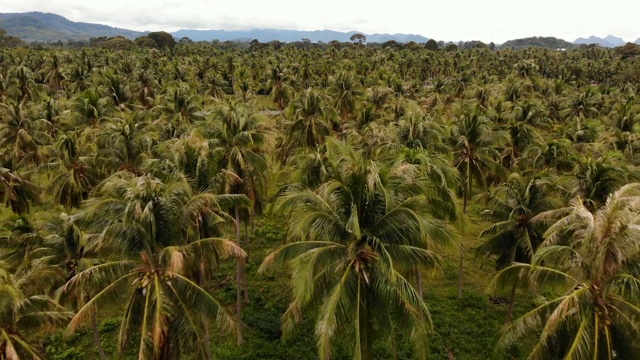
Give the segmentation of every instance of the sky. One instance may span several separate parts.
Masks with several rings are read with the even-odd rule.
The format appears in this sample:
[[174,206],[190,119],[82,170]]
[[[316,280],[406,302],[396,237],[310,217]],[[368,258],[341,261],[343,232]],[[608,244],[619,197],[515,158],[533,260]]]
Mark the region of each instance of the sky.
[[572,41],[579,37],[615,35],[629,42],[640,38],[640,23],[637,19],[640,8],[640,0],[538,0],[532,1],[510,0],[443,0],[439,1],[393,0],[364,1],[360,0],[328,0],[312,1],[290,0],[31,0],[0,0],[0,12],[19,12],[36,11],[56,13],[73,21],[97,23],[139,31],[175,31],[179,29],[205,29],[246,30],[256,28],[270,28],[300,30],[318,30],[357,31],[365,33],[409,33],[446,41],[476,40],[499,43],[512,39],[533,36],[553,36]]

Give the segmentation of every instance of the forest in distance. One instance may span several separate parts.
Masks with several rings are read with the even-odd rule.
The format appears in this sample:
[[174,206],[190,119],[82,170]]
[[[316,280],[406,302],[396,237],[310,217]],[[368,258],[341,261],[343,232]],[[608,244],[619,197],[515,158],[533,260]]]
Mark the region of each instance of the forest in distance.
[[0,48],[0,359],[275,359],[636,359],[640,348],[640,44],[611,49],[589,46],[561,51],[547,49],[429,48],[422,44],[369,47],[365,40],[319,46],[284,44],[183,43],[154,35],[124,49],[113,46]]

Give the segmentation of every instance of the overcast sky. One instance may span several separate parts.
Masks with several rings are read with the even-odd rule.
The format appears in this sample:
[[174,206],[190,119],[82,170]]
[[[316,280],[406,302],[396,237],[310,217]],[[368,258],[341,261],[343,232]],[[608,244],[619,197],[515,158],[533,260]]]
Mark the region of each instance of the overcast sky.
[[295,0],[68,0],[0,0],[0,12],[16,12],[39,11],[56,13],[74,21],[93,22],[134,30],[173,31],[183,28],[233,30],[259,28],[310,30],[328,29],[342,31],[401,33],[419,34],[429,38],[448,41],[471,40],[500,43],[510,39],[532,36],[556,36],[572,42],[578,37],[615,35],[627,41],[633,41],[640,37],[640,0],[537,0],[529,1],[507,0],[442,0],[438,1],[396,0],[390,1],[334,0],[305,1]]

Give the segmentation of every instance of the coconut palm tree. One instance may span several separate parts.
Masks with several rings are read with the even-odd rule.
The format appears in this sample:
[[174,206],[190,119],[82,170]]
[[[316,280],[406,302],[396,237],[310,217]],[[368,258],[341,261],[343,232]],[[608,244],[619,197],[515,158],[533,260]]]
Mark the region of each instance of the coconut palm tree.
[[330,135],[335,117],[335,111],[329,104],[329,98],[315,89],[310,88],[299,94],[297,98],[291,102],[287,111],[283,125],[284,136],[279,145],[279,156],[284,159],[297,148],[312,147],[316,147],[322,145],[326,137]]
[[468,200],[472,192],[474,178],[478,184],[486,185],[486,179],[490,172],[498,173],[502,168],[497,161],[499,154],[498,147],[509,139],[504,132],[493,130],[490,121],[483,114],[478,105],[462,105],[457,109],[458,115],[456,120],[451,126],[451,139],[453,143],[454,157],[454,163],[462,175],[463,212],[466,212]]
[[289,71],[280,64],[276,64],[271,66],[267,74],[268,75],[266,87],[270,89],[270,95],[277,106],[278,111],[283,111],[293,96],[293,89],[290,84],[292,82],[293,78]]
[[[213,112],[213,124],[207,123],[199,128],[204,138],[210,138],[212,142],[209,146],[212,162],[217,170],[218,186],[223,194],[244,194],[251,200],[252,205],[250,210],[245,206],[239,206],[233,209],[235,220],[236,239],[237,245],[248,249],[248,234],[245,234],[244,245],[241,236],[241,216],[245,219],[245,223],[252,221],[255,214],[261,212],[263,205],[263,198],[266,194],[266,185],[268,165],[264,154],[267,144],[267,133],[261,125],[261,117],[235,98],[218,104]],[[238,259],[237,266],[237,308],[236,313],[239,323],[242,313],[242,302],[248,302],[249,298],[244,259]],[[239,332],[238,343],[242,343],[242,336]]]
[[511,285],[516,281],[525,280],[543,289],[549,289],[553,295],[506,327],[498,343],[498,352],[526,336],[537,336],[537,342],[529,354],[530,359],[560,358],[567,359],[599,359],[632,358],[637,354],[634,343],[640,334],[640,304],[638,263],[640,252],[640,211],[640,184],[634,183],[624,186],[609,196],[603,206],[595,212],[590,211],[580,198],[573,199],[568,207],[544,212],[535,217],[534,221],[557,219],[544,234],[545,240],[533,257],[531,264],[515,263],[499,272],[489,286],[489,291]]
[[[494,188],[491,193],[486,195],[489,209],[484,211],[484,215],[493,223],[481,232],[479,237],[485,241],[476,249],[477,255],[488,256],[497,256],[496,263],[496,269],[501,270],[515,262],[522,263],[530,263],[533,255],[543,240],[543,230],[540,223],[534,223],[531,219],[543,212],[551,210],[560,206],[560,200],[554,192],[555,185],[554,179],[547,174],[541,173],[528,178],[516,173],[510,175],[508,181]],[[507,322],[511,320],[517,283],[513,285],[506,317]]]
[[201,111],[200,102],[196,94],[192,94],[188,87],[184,86],[180,86],[168,90],[161,103],[154,108],[161,116],[163,123],[176,127],[181,125],[190,124],[198,120],[204,119],[204,115]]
[[50,171],[57,171],[50,183],[49,188],[55,202],[68,208],[78,208],[82,202],[88,198],[90,193],[102,178],[102,173],[96,166],[94,157],[86,156],[82,156],[79,151],[75,137],[71,135],[63,135],[58,142],[58,146],[61,156],[53,162],[41,166],[42,169]]
[[26,177],[21,176],[21,175],[6,168],[0,166],[0,200],[5,206],[10,207],[14,214],[19,214],[28,213],[30,209],[30,205],[39,201],[40,199],[40,190],[37,185],[33,183]]
[[353,114],[358,106],[364,95],[364,91],[360,83],[356,80],[351,72],[342,71],[330,79],[331,86],[331,90],[335,95],[335,101],[334,106],[340,117],[341,121],[346,122]]
[[[43,250],[46,254],[39,259],[41,262],[62,268],[66,275],[66,281],[70,280],[79,272],[81,272],[99,263],[97,259],[91,258],[90,254],[86,251],[87,237],[78,227],[74,222],[72,218],[65,213],[61,213],[59,219],[53,218],[44,225],[44,229],[51,234],[44,239],[43,246]],[[98,331],[97,314],[98,308],[94,305],[93,312],[88,316],[91,316],[91,327],[95,345],[101,360],[106,360],[106,355]],[[77,312],[91,297],[89,289],[79,289],[82,291],[67,295],[65,299],[58,299],[73,303],[72,308]]]
[[76,124],[79,126],[84,126],[89,125],[94,128],[108,116],[108,99],[101,97],[96,89],[93,90],[89,89],[81,93],[76,97],[72,106],[73,114],[76,120]]
[[248,201],[243,195],[227,195],[217,196],[210,193],[194,194],[189,184],[179,177],[165,183],[150,176],[136,176],[128,172],[120,172],[106,179],[96,190],[96,196],[89,200],[75,217],[80,224],[87,224],[97,235],[86,246],[86,250],[98,253],[119,254],[120,260],[110,256],[102,263],[78,273],[68,281],[60,291],[63,295],[86,289],[95,289],[93,297],[79,310],[68,325],[67,332],[73,332],[91,315],[95,307],[118,298],[126,299],[118,340],[121,353],[136,332],[139,336],[139,359],[175,359],[191,349],[203,357],[210,340],[202,338],[202,319],[217,319],[224,329],[232,329],[236,326],[233,317],[217,299],[199,285],[191,276],[198,267],[203,266],[210,271],[223,259],[229,257],[244,257],[245,253],[231,241],[218,238],[204,238],[200,237],[203,216],[223,216],[221,205],[238,206]]
[[608,195],[627,182],[633,172],[631,168],[625,166],[622,154],[618,152],[610,152],[598,157],[582,156],[577,159],[576,168],[573,175],[565,177],[561,180],[562,185],[572,196],[580,196],[588,207],[594,210],[601,206],[606,200]]
[[357,359],[374,359],[373,341],[379,337],[387,338],[397,331],[406,331],[420,359],[426,357],[425,340],[432,327],[429,311],[422,299],[404,275],[416,268],[431,268],[440,264],[440,258],[431,248],[435,243],[450,243],[454,237],[447,225],[431,217],[417,167],[406,163],[381,163],[364,158],[363,152],[333,139],[327,142],[328,160],[332,170],[326,181],[314,189],[288,188],[278,202],[278,208],[289,212],[288,236],[290,243],[281,246],[266,257],[259,270],[260,274],[276,267],[291,266],[293,299],[282,320],[283,332],[290,333],[302,316],[302,311],[310,307],[318,309],[315,329],[320,359],[329,359],[336,336],[347,337],[352,345],[353,356]]
[[35,268],[23,273],[15,274],[10,273],[4,263],[0,262],[0,358],[9,360],[30,359],[39,360],[44,359],[35,345],[30,343],[24,336],[30,333],[61,324],[68,320],[72,314],[38,289],[34,288],[33,284],[53,279],[59,274],[47,267]]
[[24,101],[18,102],[8,101],[0,104],[0,114],[2,118],[0,121],[0,148],[7,152],[5,156],[9,157],[16,166],[23,165],[39,164],[42,158],[41,154],[40,147],[48,143],[50,139],[49,132],[53,126],[45,119],[41,119],[33,120],[28,112],[32,108]]

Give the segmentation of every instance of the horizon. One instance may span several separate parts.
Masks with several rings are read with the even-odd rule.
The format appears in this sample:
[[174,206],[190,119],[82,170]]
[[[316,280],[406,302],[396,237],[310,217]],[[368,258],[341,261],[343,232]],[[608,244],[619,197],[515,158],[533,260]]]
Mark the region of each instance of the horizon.
[[[44,4],[37,0],[24,0],[19,3],[0,4],[0,13],[21,13],[33,11],[56,14],[75,22],[96,23],[129,30],[142,31],[217,30],[229,31],[272,30],[325,31],[356,32],[370,34],[413,34],[436,40],[457,42],[477,40],[499,44],[514,39],[530,37],[555,37],[571,42],[579,38],[616,36],[627,42],[633,42],[640,38],[640,31],[637,27],[632,10],[640,10],[640,4],[622,4],[626,0],[610,0],[604,9],[599,1],[588,0],[574,4],[556,3],[551,0],[541,0],[531,9],[517,9],[505,0],[493,0],[480,4],[466,0],[459,0],[446,4],[414,5],[411,0],[396,0],[392,9],[365,5],[361,0],[343,4],[338,0],[325,0],[321,8],[303,9],[292,0],[279,0],[266,4],[252,0],[237,2],[225,0],[192,0],[185,4],[178,0],[140,1],[133,4],[123,0],[114,0],[88,5],[79,0],[51,0]],[[414,8],[425,11],[405,11]],[[457,8],[464,8],[469,11],[461,12]],[[593,21],[594,15],[598,21]]]

